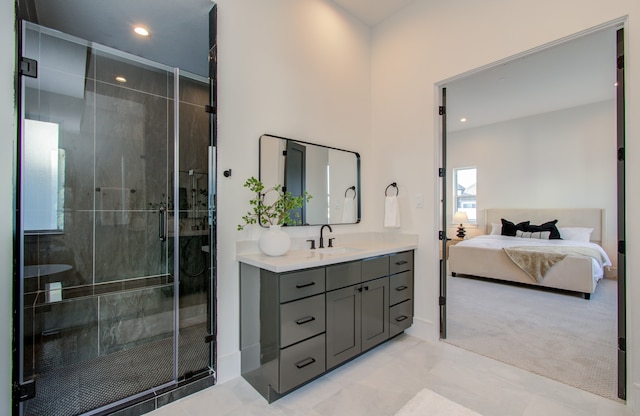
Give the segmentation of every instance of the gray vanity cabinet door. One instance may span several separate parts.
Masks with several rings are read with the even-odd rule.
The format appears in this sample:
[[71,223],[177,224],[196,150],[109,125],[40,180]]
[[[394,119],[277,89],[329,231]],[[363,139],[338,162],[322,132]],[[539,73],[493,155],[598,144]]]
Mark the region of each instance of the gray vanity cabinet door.
[[327,357],[326,362],[327,370],[357,355],[361,352],[361,285],[355,285],[341,289],[326,293],[326,325]]
[[389,278],[385,277],[362,284],[361,300],[361,316],[362,352],[377,345],[389,338]]

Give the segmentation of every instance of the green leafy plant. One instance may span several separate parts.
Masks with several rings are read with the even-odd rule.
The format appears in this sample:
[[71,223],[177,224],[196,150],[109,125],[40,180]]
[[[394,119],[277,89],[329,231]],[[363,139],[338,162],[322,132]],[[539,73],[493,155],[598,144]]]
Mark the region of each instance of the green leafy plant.
[[[293,196],[290,192],[282,190],[282,185],[276,185],[269,188],[265,188],[264,184],[259,180],[254,177],[249,177],[245,183],[244,186],[256,194],[255,198],[248,200],[252,210],[242,217],[245,223],[238,225],[238,230],[243,230],[246,225],[258,223],[262,225],[295,225],[300,222],[298,213],[295,214],[295,218],[291,218],[291,212],[296,209],[301,208],[313,197],[305,191],[304,195],[297,196]],[[265,200],[270,202],[265,204]]]

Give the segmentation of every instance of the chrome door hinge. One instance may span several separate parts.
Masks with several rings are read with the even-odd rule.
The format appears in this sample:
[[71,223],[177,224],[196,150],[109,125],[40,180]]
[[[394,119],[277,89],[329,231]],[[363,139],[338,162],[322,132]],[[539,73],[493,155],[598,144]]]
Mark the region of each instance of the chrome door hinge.
[[19,64],[19,74],[22,75],[34,78],[38,78],[37,77],[38,62],[36,60],[23,57],[21,57]]

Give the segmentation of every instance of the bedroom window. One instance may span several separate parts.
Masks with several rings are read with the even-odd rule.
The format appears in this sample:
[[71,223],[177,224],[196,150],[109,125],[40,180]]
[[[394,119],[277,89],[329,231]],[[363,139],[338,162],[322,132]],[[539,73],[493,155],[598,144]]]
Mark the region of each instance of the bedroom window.
[[476,203],[477,167],[466,167],[464,168],[453,168],[454,196],[454,209],[451,218],[458,211],[462,211],[466,213],[470,223],[477,224]]

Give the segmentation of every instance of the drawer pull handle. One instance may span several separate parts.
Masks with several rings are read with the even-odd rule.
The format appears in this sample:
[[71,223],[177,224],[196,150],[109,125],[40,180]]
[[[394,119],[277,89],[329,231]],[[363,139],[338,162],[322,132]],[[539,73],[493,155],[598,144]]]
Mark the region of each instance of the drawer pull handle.
[[394,319],[398,322],[404,321],[404,320],[408,319],[408,317],[404,315],[400,316]]
[[313,358],[310,357],[300,361],[295,364],[298,369],[301,369],[316,362],[317,361]]
[[315,317],[311,316],[306,316],[308,317],[301,318],[295,321],[297,323],[295,324],[301,325],[306,323],[311,322],[315,320]]
[[396,262],[394,263],[399,266],[399,265],[403,265],[408,263],[408,261],[403,261],[405,260]]
[[405,286],[398,286],[400,287],[396,287],[395,290],[398,291],[402,291],[407,289],[409,287]]
[[309,287],[315,285],[315,282],[313,281],[309,283],[296,285],[296,288],[300,289],[302,288]]

